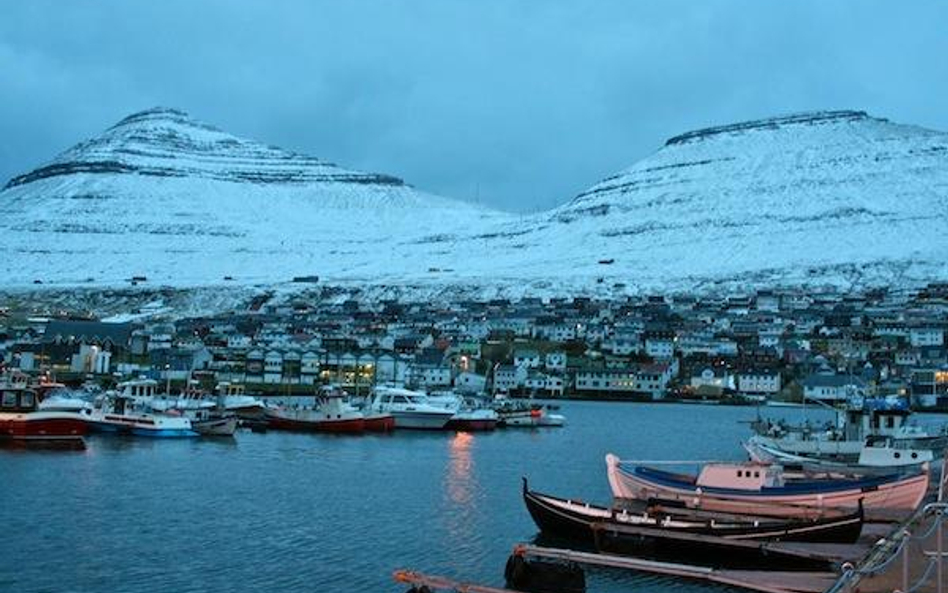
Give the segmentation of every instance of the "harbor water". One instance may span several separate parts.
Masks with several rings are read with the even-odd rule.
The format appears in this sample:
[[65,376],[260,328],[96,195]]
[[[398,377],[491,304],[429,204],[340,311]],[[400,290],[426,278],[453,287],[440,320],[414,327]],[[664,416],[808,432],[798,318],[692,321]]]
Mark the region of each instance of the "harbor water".
[[[504,563],[514,544],[532,540],[537,532],[520,499],[521,475],[540,491],[605,503],[610,499],[603,457],[608,451],[633,459],[742,459],[741,441],[751,434],[746,423],[756,417],[754,407],[562,402],[568,425],[560,429],[510,429],[474,434],[397,432],[389,435],[342,436],[240,431],[235,439],[156,440],[89,436],[86,452],[0,451],[0,479],[4,500],[0,508],[3,542],[0,552],[0,592],[211,592],[400,591],[406,588],[391,581],[392,570],[406,568],[501,587]],[[587,572],[589,591],[707,591],[727,588],[667,578],[596,569]],[[800,409],[766,409],[769,416],[800,420]],[[827,414],[810,410],[810,418],[826,420]]]

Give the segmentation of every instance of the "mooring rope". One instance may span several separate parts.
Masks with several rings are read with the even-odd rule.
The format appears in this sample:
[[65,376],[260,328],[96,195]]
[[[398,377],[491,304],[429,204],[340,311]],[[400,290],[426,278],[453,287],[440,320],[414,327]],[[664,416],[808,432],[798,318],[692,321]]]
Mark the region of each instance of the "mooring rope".
[[928,580],[931,576],[932,570],[940,559],[934,556],[929,558],[928,564],[923,574],[918,581],[917,581],[908,589],[904,593],[914,593],[920,589]]

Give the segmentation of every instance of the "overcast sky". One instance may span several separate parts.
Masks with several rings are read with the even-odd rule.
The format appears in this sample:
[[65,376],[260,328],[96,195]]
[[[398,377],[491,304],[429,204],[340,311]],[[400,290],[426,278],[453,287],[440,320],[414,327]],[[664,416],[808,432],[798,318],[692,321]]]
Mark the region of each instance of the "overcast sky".
[[320,157],[351,168],[393,174],[424,190],[510,210],[527,211],[556,206],[604,177],[657,150],[666,138],[693,128],[804,110],[854,108],[901,122],[948,130],[948,2],[866,2],[662,1],[517,2],[512,0],[296,1],[0,1],[0,177],[5,179],[37,166],[78,141],[94,135],[131,112],[158,105],[178,107],[229,132]]

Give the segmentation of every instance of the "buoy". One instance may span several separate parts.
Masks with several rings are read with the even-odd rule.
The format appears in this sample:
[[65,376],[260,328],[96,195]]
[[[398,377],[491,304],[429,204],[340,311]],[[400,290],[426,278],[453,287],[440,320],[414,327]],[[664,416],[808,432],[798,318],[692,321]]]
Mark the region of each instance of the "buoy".
[[537,560],[526,560],[522,554],[515,553],[508,558],[505,568],[505,578],[507,582],[507,586],[516,590],[532,593],[585,593],[585,575],[583,569],[578,565],[572,562],[566,563]]

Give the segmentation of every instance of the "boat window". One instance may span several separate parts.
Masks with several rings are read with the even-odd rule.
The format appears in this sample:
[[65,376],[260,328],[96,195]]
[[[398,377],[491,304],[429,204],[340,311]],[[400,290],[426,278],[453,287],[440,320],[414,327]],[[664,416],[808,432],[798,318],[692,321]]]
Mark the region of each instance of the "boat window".
[[408,403],[408,400],[403,396],[395,396],[392,400],[396,403]]
[[889,416],[886,421],[887,427],[892,428],[894,427],[895,423],[895,418],[891,416]]
[[17,403],[17,397],[16,392],[7,391],[3,393],[2,404],[3,407],[16,407]]
[[34,403],[34,394],[30,392],[24,392],[21,397],[21,407],[33,407]]
[[743,471],[741,470],[737,470],[737,477],[743,477]]
[[754,478],[759,478],[760,476],[760,472],[758,471],[754,471]]

